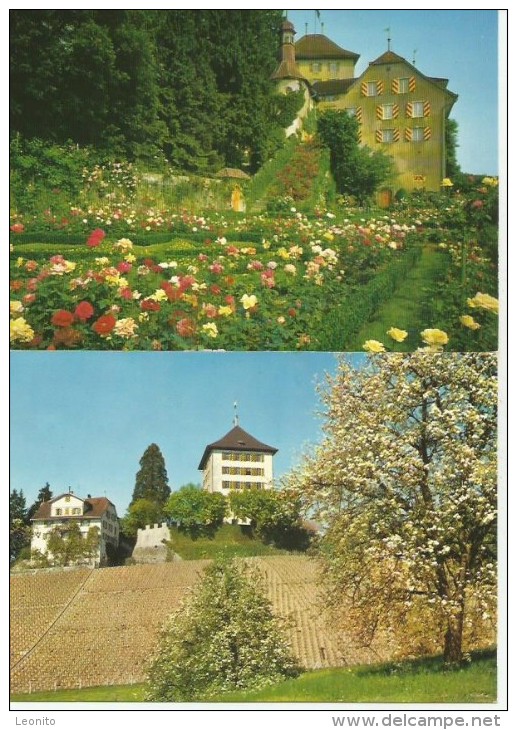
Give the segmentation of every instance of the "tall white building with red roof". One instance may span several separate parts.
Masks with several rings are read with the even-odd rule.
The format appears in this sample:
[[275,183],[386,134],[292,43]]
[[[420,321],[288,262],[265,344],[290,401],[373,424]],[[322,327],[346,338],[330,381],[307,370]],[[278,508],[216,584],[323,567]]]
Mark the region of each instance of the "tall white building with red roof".
[[32,519],[32,528],[31,551],[38,551],[42,554],[51,557],[48,548],[48,537],[56,529],[65,537],[73,521],[77,524],[81,533],[85,539],[91,528],[97,528],[99,537],[97,553],[89,563],[93,566],[104,565],[107,561],[108,544],[117,548],[119,540],[119,523],[115,506],[112,502],[105,497],[89,497],[82,499],[70,491],[55,497],[48,501],[42,503]]

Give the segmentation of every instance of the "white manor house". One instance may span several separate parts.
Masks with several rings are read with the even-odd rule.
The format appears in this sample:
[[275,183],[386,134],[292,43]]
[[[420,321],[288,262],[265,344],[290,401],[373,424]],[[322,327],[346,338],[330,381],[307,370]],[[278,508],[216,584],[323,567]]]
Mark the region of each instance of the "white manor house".
[[98,567],[107,563],[108,553],[107,545],[111,545],[116,548],[119,542],[119,523],[115,506],[112,502],[105,497],[88,497],[84,500],[70,491],[41,503],[32,520],[31,552],[38,551],[44,555],[49,555],[47,537],[56,529],[65,534],[73,521],[77,523],[84,538],[88,535],[90,528],[97,528],[99,536],[97,554],[91,561],[92,566]]

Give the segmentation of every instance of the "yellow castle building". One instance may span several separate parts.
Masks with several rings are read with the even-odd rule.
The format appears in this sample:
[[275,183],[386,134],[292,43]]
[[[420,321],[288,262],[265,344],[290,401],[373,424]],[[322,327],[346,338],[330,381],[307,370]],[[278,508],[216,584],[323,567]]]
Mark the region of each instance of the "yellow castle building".
[[272,77],[281,93],[305,87],[307,100],[299,114],[298,128],[302,119],[315,104],[319,110],[332,109],[344,110],[355,117],[359,123],[360,143],[373,150],[382,149],[393,158],[398,174],[392,186],[394,191],[403,188],[407,190],[419,189],[438,190],[446,173],[446,121],[458,96],[447,89],[448,79],[425,76],[411,63],[389,49],[371,63],[361,75],[355,77],[355,67],[360,55],[342,48],[322,34],[307,34],[295,42],[295,29],[291,22],[285,19],[281,27],[281,58],[279,66]]

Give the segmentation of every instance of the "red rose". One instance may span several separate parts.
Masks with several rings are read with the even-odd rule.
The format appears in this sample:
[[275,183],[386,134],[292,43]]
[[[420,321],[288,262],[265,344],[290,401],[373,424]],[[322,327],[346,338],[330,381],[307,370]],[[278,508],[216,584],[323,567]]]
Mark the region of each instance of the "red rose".
[[84,322],[92,317],[94,313],[94,308],[90,303],[86,301],[81,301],[77,306],[74,313],[76,318]]
[[113,315],[109,314],[107,315],[103,315],[92,325],[92,329],[98,334],[102,336],[109,334],[113,329],[116,323],[116,319]]
[[61,327],[69,327],[73,323],[74,319],[74,315],[70,312],[66,310],[57,310],[52,317],[51,321],[54,326]]
[[102,241],[105,237],[105,232],[101,229],[95,229],[90,235],[87,241],[87,245],[92,248],[99,246]]
[[188,337],[192,336],[195,332],[196,327],[194,322],[190,318],[185,318],[179,320],[176,325],[176,329],[178,333],[181,337]]
[[16,223],[11,226],[10,225],[10,230],[14,233],[23,233],[24,231],[24,225],[21,223]]
[[159,303],[155,301],[150,299],[147,299],[142,301],[140,306],[142,311],[156,311],[154,312],[160,311],[160,305]]

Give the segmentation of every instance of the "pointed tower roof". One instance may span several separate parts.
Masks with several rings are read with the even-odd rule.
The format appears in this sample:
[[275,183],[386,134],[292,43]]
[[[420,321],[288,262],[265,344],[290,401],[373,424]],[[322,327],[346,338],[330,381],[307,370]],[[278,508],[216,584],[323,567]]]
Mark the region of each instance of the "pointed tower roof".
[[280,61],[279,65],[269,79],[276,81],[287,79],[297,79],[309,84],[307,80],[301,73],[296,64],[295,55],[295,51],[294,36],[296,32],[293,24],[285,18],[280,28],[282,41],[280,52]]
[[324,58],[329,59],[333,58],[338,59],[352,59],[356,61],[360,58],[359,54],[343,49],[324,35],[320,34],[312,34],[301,37],[295,44],[296,57],[299,59],[311,59]]
[[238,426],[234,426],[230,431],[217,441],[206,446],[201,460],[198,469],[203,470],[209,457],[211,452],[215,450],[222,450],[248,452],[258,452],[276,454],[278,449],[261,442]]

